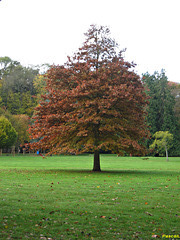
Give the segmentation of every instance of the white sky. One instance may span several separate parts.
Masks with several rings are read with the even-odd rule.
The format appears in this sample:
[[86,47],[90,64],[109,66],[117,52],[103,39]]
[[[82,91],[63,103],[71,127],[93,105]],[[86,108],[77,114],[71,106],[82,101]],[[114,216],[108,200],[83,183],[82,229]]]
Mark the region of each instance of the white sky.
[[170,81],[180,82],[180,0],[0,0],[0,57],[6,56],[19,61],[24,65],[31,64],[35,65],[39,64],[48,63],[63,64],[67,59],[67,55],[71,56],[84,42],[84,34],[88,29],[91,24],[105,25],[110,28],[112,35],[120,45],[120,49],[127,48],[125,56],[128,61],[133,61],[137,64],[136,70],[139,74],[147,72],[152,73],[156,70],[160,72],[162,68],[166,70],[166,75]]

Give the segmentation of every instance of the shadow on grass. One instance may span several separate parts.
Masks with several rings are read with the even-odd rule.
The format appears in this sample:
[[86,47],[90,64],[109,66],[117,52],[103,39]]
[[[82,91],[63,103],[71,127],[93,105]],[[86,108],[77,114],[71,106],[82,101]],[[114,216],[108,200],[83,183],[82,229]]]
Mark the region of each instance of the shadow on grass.
[[16,168],[12,168],[10,169],[1,169],[0,172],[4,172],[9,171],[7,172],[26,173],[35,173],[54,174],[62,174],[60,173],[67,174],[84,174],[103,175],[115,175],[113,176],[120,175],[151,175],[166,176],[179,175],[179,171],[175,170],[122,170],[107,170],[99,172],[94,171],[85,169],[26,169],[28,168],[20,169]]
[[90,170],[70,169],[51,169],[47,170],[48,169],[44,170],[37,170],[37,171],[43,172],[47,174],[55,173],[59,173],[74,174],[74,173],[81,174],[86,174],[103,175],[153,175],[170,176],[177,174],[178,176],[179,172],[180,171],[168,170],[170,171],[164,170],[114,170],[104,171],[98,172]]

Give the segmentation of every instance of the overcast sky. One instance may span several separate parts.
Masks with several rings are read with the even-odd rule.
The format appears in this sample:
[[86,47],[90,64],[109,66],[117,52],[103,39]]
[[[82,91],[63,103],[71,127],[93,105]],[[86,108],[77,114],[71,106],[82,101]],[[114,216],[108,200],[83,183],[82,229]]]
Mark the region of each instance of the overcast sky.
[[140,74],[147,72],[151,73],[165,69],[168,80],[180,83],[180,0],[0,0],[0,57],[6,56],[19,61],[24,65],[31,64],[35,65],[46,63],[63,64],[67,59],[67,55],[71,56],[84,42],[84,34],[88,29],[91,24],[105,25],[110,28],[112,35],[120,45],[121,49],[128,48],[125,55],[126,60],[133,61],[137,64],[136,71]]

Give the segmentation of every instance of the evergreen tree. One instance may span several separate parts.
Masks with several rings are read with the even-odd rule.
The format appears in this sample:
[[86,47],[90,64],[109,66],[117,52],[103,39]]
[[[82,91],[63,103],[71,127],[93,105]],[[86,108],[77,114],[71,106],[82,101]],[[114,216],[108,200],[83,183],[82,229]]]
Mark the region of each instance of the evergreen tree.
[[[175,115],[174,109],[175,107],[175,97],[172,95],[170,86],[168,84],[168,80],[166,76],[164,71],[162,69],[161,73],[155,72],[152,76],[148,73],[144,74],[143,77],[143,81],[146,87],[147,94],[148,94],[150,98],[149,101],[147,121],[149,126],[150,126],[150,131],[152,135],[159,131],[169,131],[174,137],[173,143],[173,147],[170,152],[171,155],[179,155],[180,153],[179,140],[180,142],[179,135],[179,127],[177,119]],[[148,142],[148,147],[152,142],[150,139]]]

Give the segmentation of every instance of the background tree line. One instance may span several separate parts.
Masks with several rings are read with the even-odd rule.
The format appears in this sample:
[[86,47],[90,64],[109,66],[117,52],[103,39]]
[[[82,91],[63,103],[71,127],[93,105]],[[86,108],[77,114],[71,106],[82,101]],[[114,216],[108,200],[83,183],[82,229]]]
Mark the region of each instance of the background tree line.
[[[25,67],[21,65],[18,61],[15,61],[8,57],[0,57],[0,116],[3,116],[11,123],[17,134],[15,142],[11,141],[11,144],[7,144],[3,145],[0,141],[0,149],[2,146],[6,152],[13,143],[17,150],[19,146],[25,143],[29,142],[29,137],[28,130],[34,110],[38,103],[40,96],[43,92],[44,82],[43,74],[39,74],[40,72],[40,68],[30,67]],[[3,123],[5,121],[2,119]]]
[[[45,87],[46,83],[44,74],[40,74],[40,69],[33,67],[24,67],[19,62],[7,57],[0,57],[0,116],[4,116],[10,122],[17,133],[16,142],[12,145],[16,145],[16,149],[21,145],[29,141],[29,136],[28,132],[29,124],[31,124],[31,118],[33,115],[34,109],[38,104],[41,98],[41,94],[45,94]],[[149,104],[147,108],[148,115],[147,116],[147,120],[152,137],[157,131],[169,131],[173,136],[173,143],[171,148],[169,151],[169,155],[177,156],[180,155],[180,84],[169,82],[163,70],[161,73],[156,72],[151,75],[148,73],[143,74],[142,81],[146,89],[146,93],[149,97]],[[153,137],[146,142],[147,149],[153,143]],[[157,153],[164,154],[162,151]]]
[[[143,75],[142,80],[146,87],[146,92],[149,96],[149,104],[147,110],[148,115],[147,117],[147,121],[150,128],[151,135],[153,136],[156,132],[167,131],[173,135],[173,141],[172,146],[169,151],[170,155],[176,156],[180,156],[180,84],[169,82],[165,74],[164,70],[162,70],[161,73],[155,72],[152,76],[148,73]],[[153,137],[147,141],[147,147],[149,148],[153,141]],[[164,154],[164,152],[157,150],[157,154]]]
[[33,110],[37,103],[36,98],[33,97],[36,95],[36,90],[34,85],[33,82],[35,78],[39,72],[39,70],[28,67],[23,67],[19,62],[11,60],[9,57],[2,57],[4,58],[0,58],[0,67],[1,65],[0,72],[0,93],[1,107],[5,108],[6,109],[11,113],[16,115],[19,114],[27,114],[28,116],[32,116]]

